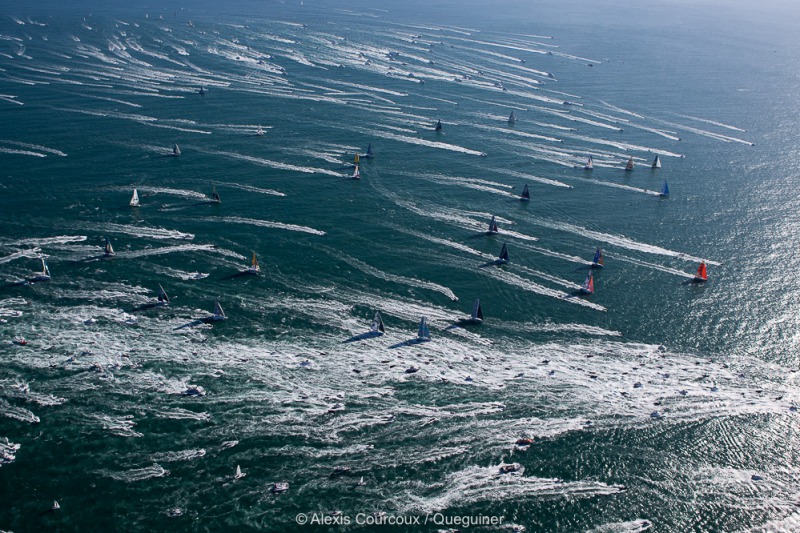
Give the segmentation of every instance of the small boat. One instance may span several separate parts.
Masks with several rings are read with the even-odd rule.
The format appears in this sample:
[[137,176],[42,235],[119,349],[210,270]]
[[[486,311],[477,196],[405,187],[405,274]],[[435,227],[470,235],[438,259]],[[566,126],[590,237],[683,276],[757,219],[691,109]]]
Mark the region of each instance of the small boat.
[[344,475],[349,473],[351,469],[349,468],[351,467],[341,466],[336,466],[332,472],[331,473],[329,477],[336,477]]
[[56,511],[60,510],[60,506],[58,502],[54,500],[53,504],[50,509],[52,511]]
[[495,216],[492,216],[491,220],[490,220],[488,229],[487,233],[490,234],[496,234],[499,232]]
[[362,476],[358,482],[357,481],[356,486],[366,486],[366,482],[364,481],[364,477]]
[[33,281],[49,281],[51,278],[50,272],[45,260],[43,256],[41,259],[42,267],[42,271],[32,278],[30,279]]
[[173,148],[172,155],[176,157],[181,155],[181,152],[177,144],[174,144]]
[[115,253],[112,246],[109,238],[106,238],[104,248],[104,256],[106,257],[110,257],[115,255]]
[[212,202],[215,203],[221,203],[221,199],[219,195],[216,190],[216,186],[212,186],[212,191],[209,197]]
[[521,201],[530,201],[530,195],[529,191],[528,186],[529,185],[525,184],[521,195],[520,198]]
[[360,174],[359,165],[357,164],[356,163],[354,172],[351,178],[351,179],[356,180],[360,180]]
[[242,472],[240,466],[241,465],[237,465],[234,476],[234,480],[237,480],[242,478],[246,476],[247,474]]
[[357,152],[354,157],[354,164],[357,166],[359,164],[360,160],[360,156]]
[[167,305],[171,302],[170,301],[167,294],[162,286],[160,284],[158,285],[159,289],[157,299],[158,303],[162,305]]
[[259,125],[255,133],[256,136],[264,136],[265,134],[265,132],[261,126]]
[[438,120],[436,125],[434,129],[436,130],[434,131],[441,131],[442,129],[442,125],[441,120]]
[[511,124],[515,124],[517,119],[516,119],[514,111],[512,111],[508,119],[508,123]]
[[669,187],[667,182],[666,179],[665,179],[661,189],[658,196],[665,197],[669,196]]
[[604,260],[602,252],[602,248],[598,247],[593,258],[591,265],[592,268],[604,268]]
[[191,384],[187,386],[187,389],[182,392],[182,396],[191,396],[200,397],[205,396],[206,393],[203,387],[199,385],[193,385]]
[[385,327],[380,314],[377,310],[376,312],[371,325],[370,330],[373,334],[382,335],[385,333]]
[[279,482],[272,485],[271,492],[274,494],[279,494],[285,492],[289,490],[289,484],[286,482]]
[[205,95],[207,91],[206,91],[204,87],[201,86],[198,92],[200,95]]
[[422,317],[419,326],[417,336],[418,341],[429,341],[431,336],[430,337],[430,332],[426,317]]
[[508,244],[504,243],[501,249],[500,253],[498,257],[495,261],[496,264],[505,264],[509,263],[509,258],[508,254],[507,245]]
[[656,155],[652,164],[651,168],[653,169],[657,169],[661,168],[661,163],[660,159],[658,155]]
[[29,343],[28,342],[25,338],[20,336],[21,337],[18,337],[14,338],[13,343],[20,346],[25,346]]
[[518,463],[514,463],[510,464],[505,464],[500,466],[499,470],[500,474],[505,474],[514,473],[520,471],[523,467]]
[[584,170],[593,170],[593,159],[591,155],[588,157],[586,165],[584,166]]
[[476,298],[475,302],[474,300],[472,311],[469,317],[461,320],[461,322],[471,324],[482,324],[484,318],[479,298]]
[[243,273],[248,274],[258,275],[260,272],[260,267],[257,260],[255,252],[253,252],[250,266],[246,268]]
[[134,187],[133,194],[129,203],[130,207],[138,207],[140,204],[140,202],[137,189],[135,188]]
[[367,150],[364,156],[365,158],[370,159],[374,157],[374,155],[371,147],[371,143],[369,143],[368,146]]
[[227,318],[222,308],[218,299],[215,302],[214,313],[211,320],[218,321],[226,320]]
[[583,284],[581,286],[579,290],[582,294],[593,294],[594,290],[594,286],[593,277],[592,273],[589,273]]
[[703,260],[699,266],[697,272],[693,278],[693,282],[705,282],[708,280],[707,269],[707,265]]
[[634,162],[632,156],[631,156],[628,161],[624,169],[626,171],[632,171],[634,168]]

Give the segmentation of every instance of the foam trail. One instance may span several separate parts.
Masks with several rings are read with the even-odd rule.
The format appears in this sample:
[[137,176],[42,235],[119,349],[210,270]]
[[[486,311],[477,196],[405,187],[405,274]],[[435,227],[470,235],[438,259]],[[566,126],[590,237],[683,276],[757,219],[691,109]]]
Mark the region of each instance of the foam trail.
[[148,467],[120,472],[114,472],[104,471],[98,472],[104,475],[119,481],[130,482],[142,481],[148,479],[158,477],[164,477],[170,473],[158,464],[154,464],[150,467]]
[[684,253],[671,250],[657,246],[639,242],[621,235],[606,234],[564,222],[559,222],[549,221],[542,219],[532,219],[531,222],[552,229],[564,231],[588,238],[629,249],[659,255],[669,256],[697,262],[705,261],[706,263],[719,266],[721,263],[711,260],[692,256]]
[[10,140],[0,140],[0,143],[10,144],[16,146],[36,150],[40,152],[44,152],[64,157],[68,155],[60,150],[50,148],[40,145],[16,141]]
[[[573,296],[564,292],[548,288],[516,275],[508,271],[498,268],[491,272],[490,275],[513,286],[541,295],[547,296],[567,302],[591,308],[600,311],[607,311],[605,307],[591,302],[582,298]],[[487,268],[480,271],[486,272]]]
[[564,176],[570,179],[591,184],[598,185],[636,192],[647,194],[653,196],[660,196],[660,192],[612,182],[601,180],[596,180],[572,176]]
[[715,121],[687,115],[676,115],[684,118],[701,122],[740,132],[746,132],[747,130],[730,125]]
[[509,170],[495,169],[495,172],[522,179],[570,189],[573,188],[571,185],[555,180],[540,177],[515,171]]
[[353,267],[371,276],[400,284],[431,290],[443,294],[453,301],[458,301],[458,299],[451,289],[435,283],[397,275],[389,274],[371,266],[359,260],[341,253],[338,253],[332,249],[325,250],[331,255],[347,263]]
[[[196,251],[213,251],[224,255],[228,255],[222,250],[217,249],[215,245],[209,244],[192,244],[190,245],[182,245],[166,247],[136,251],[117,253],[117,256],[120,257],[132,259],[179,252]],[[242,255],[240,259],[245,259]]]
[[83,242],[87,240],[86,236],[81,235],[79,236],[62,236],[43,238],[33,238],[16,241],[15,245],[25,245],[44,246],[54,244],[63,244],[79,242]]
[[15,149],[0,147],[0,153],[3,153],[17,155],[25,155],[43,158],[48,156],[41,153]]
[[239,160],[251,162],[259,165],[282,170],[287,170],[304,173],[311,174],[319,173],[339,177],[343,177],[335,172],[324,169],[309,167],[303,167],[255,157],[232,152],[220,151],[209,151],[204,152],[213,155],[219,155]]
[[226,183],[225,186],[239,189],[247,191],[252,192],[269,195],[285,197],[287,195],[281,192],[270,189],[265,189],[247,185],[228,183]]
[[236,217],[222,217],[220,218],[211,218],[203,219],[204,222],[220,222],[243,224],[248,224],[263,227],[289,230],[292,231],[303,232],[318,235],[325,235],[326,232],[305,226],[255,219]]
[[606,254],[606,256],[626,262],[650,268],[667,273],[679,276],[685,278],[690,279],[694,278],[694,274],[685,272],[680,270],[632,258],[616,254]]
[[0,257],[0,264],[7,263],[16,259],[23,258],[23,257],[32,258],[37,257],[39,252],[42,251],[38,248],[32,248],[34,249],[25,250],[14,253],[4,257]]
[[485,153],[456,145],[449,144],[437,141],[431,141],[403,135],[399,135],[379,130],[369,130],[362,128],[351,128],[350,129],[367,135],[371,135],[407,143],[457,152],[479,156],[485,156]]
[[160,187],[138,186],[138,191],[153,194],[159,193],[184,197],[207,201],[209,198],[204,194],[194,191],[189,190],[166,188]]
[[185,233],[175,230],[171,230],[163,228],[117,224],[113,223],[108,223],[93,226],[92,229],[113,233],[120,233],[142,238],[163,239],[169,239],[190,240],[194,239],[194,234]]

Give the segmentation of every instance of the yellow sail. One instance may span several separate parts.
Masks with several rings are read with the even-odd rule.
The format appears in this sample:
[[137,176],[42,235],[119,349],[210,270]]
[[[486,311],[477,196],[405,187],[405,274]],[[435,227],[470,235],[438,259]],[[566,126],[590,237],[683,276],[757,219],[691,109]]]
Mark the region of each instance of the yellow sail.
[[359,164],[359,161],[360,157],[358,153],[354,155],[356,156],[355,157],[354,160],[355,164]]
[[255,269],[259,268],[258,267],[258,263],[255,252],[253,252],[251,263],[251,267]]

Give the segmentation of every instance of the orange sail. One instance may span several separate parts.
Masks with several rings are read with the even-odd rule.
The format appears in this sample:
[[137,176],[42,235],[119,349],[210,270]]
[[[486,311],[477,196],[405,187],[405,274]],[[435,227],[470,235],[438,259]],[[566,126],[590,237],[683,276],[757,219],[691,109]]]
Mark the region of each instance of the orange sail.
[[705,281],[708,279],[707,272],[707,267],[705,262],[701,262],[701,263],[698,268],[697,274],[695,275],[695,279]]

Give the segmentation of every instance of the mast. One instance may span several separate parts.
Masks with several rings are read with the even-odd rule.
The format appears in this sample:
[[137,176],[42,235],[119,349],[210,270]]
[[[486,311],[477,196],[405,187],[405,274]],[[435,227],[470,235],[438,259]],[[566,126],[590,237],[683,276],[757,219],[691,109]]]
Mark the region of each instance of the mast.
[[158,297],[157,296],[158,301],[165,304],[169,304],[169,299],[163,287],[159,284],[159,288]]

